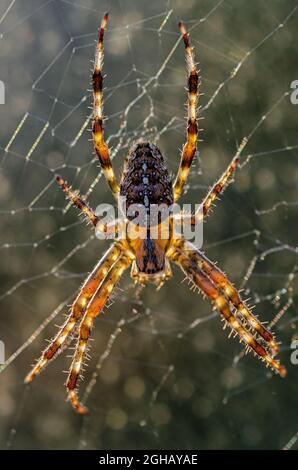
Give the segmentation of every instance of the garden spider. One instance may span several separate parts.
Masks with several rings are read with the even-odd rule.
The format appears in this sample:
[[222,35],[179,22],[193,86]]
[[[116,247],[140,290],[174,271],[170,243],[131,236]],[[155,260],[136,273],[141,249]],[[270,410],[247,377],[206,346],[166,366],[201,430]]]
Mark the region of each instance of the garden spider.
[[[278,345],[273,336],[252,313],[224,273],[193,245],[181,236],[176,236],[174,228],[174,215],[170,212],[168,217],[159,221],[157,226],[168,223],[170,228],[167,237],[151,238],[149,225],[140,225],[140,236],[132,238],[127,230],[129,219],[124,218],[109,225],[101,223],[100,219],[87,204],[61,177],[57,176],[57,182],[70,200],[98,230],[108,234],[112,228],[124,227],[125,235],[122,239],[118,238],[95,267],[83,285],[71,307],[70,315],[25,379],[25,383],[30,383],[76,334],[77,342],[66,385],[69,400],[76,411],[84,415],[88,410],[79,400],[77,394],[77,384],[94,320],[102,311],[121,276],[128,267],[132,266],[132,277],[136,283],[144,284],[151,281],[159,287],[171,276],[170,261],[178,265],[195,287],[199,289],[204,296],[208,297],[225,322],[246,346],[246,349],[252,351],[273,370],[282,376],[286,375],[286,370],[274,357],[278,350]],[[187,139],[182,151],[180,164],[177,176],[173,185],[161,153],[156,146],[147,142],[137,142],[131,149],[128,155],[120,184],[118,183],[113,170],[107,145],[104,138],[103,121],[103,77],[102,73],[103,57],[103,40],[108,14],[105,14],[101,24],[96,51],[93,76],[93,91],[94,103],[92,132],[95,150],[101,165],[103,173],[116,199],[120,196],[126,196],[126,208],[133,204],[143,205],[147,212],[152,204],[162,203],[170,208],[182,194],[196,150],[198,137],[197,112],[199,79],[188,34],[183,23],[178,23],[184,41],[188,79],[188,108]],[[206,216],[213,202],[224,189],[235,169],[241,152],[247,142],[245,138],[227,169],[206,195],[202,203],[202,214]],[[191,215],[182,214],[181,219],[193,226],[201,221],[202,217],[198,212]]]

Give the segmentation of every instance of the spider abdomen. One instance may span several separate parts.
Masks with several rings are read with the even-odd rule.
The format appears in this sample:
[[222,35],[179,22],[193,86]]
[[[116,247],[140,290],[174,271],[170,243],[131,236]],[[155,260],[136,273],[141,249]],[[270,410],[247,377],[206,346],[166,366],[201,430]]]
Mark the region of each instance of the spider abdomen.
[[172,183],[163,157],[158,147],[147,142],[139,142],[132,147],[129,153],[120,186],[120,195],[126,198],[126,211],[132,205],[142,205],[145,209],[149,211],[151,205],[162,205],[171,206],[173,203],[173,196]]

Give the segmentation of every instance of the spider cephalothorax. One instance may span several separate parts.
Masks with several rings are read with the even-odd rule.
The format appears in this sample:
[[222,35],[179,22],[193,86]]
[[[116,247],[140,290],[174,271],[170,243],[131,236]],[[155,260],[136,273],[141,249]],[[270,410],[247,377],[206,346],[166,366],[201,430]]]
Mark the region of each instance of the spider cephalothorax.
[[[183,24],[179,24],[185,47],[188,81],[188,106],[187,139],[182,151],[178,173],[173,185],[161,153],[156,146],[147,142],[139,142],[132,147],[127,158],[120,186],[114,173],[103,131],[102,67],[103,61],[103,38],[108,15],[106,14],[102,21],[96,51],[93,78],[94,104],[93,125],[93,134],[94,146],[104,174],[117,201],[120,196],[125,198],[125,217],[106,225],[77,193],[73,191],[61,177],[57,175],[57,182],[72,202],[100,232],[106,235],[124,233],[122,238],[118,237],[87,278],[73,303],[68,318],[24,381],[29,384],[40,372],[69,342],[77,330],[77,343],[67,382],[68,397],[76,411],[83,414],[87,412],[87,408],[79,402],[77,394],[77,384],[94,320],[104,308],[114,288],[125,270],[131,266],[131,274],[136,283],[154,282],[159,288],[171,275],[170,262],[177,264],[183,271],[191,283],[209,299],[224,321],[246,346],[247,350],[254,352],[266,365],[283,377],[287,371],[274,357],[278,351],[278,345],[273,335],[256,317],[224,273],[199,250],[173,229],[176,216],[171,210],[172,204],[177,202],[183,191],[196,150],[198,136],[197,113],[199,79],[188,35]],[[227,169],[210,189],[201,204],[202,210],[191,215],[182,213],[178,216],[184,223],[193,226],[202,222],[202,214],[206,217],[214,200],[223,191],[236,167],[241,153],[247,142],[244,138],[236,154]],[[152,211],[155,206],[163,206],[166,210],[158,214],[157,219],[151,219]],[[144,212],[135,224],[135,209],[130,214],[130,209],[140,207]]]

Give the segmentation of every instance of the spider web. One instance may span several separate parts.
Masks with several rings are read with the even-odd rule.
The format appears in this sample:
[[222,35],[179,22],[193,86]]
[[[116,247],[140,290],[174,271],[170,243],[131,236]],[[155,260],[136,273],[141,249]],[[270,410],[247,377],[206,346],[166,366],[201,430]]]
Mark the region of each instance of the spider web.
[[[294,60],[298,4],[292,1],[250,2],[231,0],[165,0],[161,2],[74,0],[2,0],[0,10],[1,79],[5,85],[6,104],[0,106],[1,122],[1,213],[1,339],[5,345],[6,361],[0,375],[1,448],[10,448],[287,448],[297,448],[296,378],[298,369],[290,363],[291,343],[297,333],[296,287],[297,283],[297,237],[296,233],[297,179],[297,108],[290,102],[290,83],[298,78]],[[113,200],[99,170],[90,139],[90,68],[99,21],[106,9],[111,13],[105,41],[105,92],[106,134],[118,176],[125,156],[133,141],[142,137],[159,144],[174,175],[185,133],[185,74],[183,50],[176,21],[185,20],[202,69],[201,122],[204,131],[183,201],[199,203],[208,188],[228,164],[243,136],[249,137],[235,178],[204,226],[204,251],[218,264],[255,307],[261,318],[272,325],[282,343],[281,358],[290,373],[284,381],[271,375],[255,357],[243,356],[240,344],[228,338],[209,302],[190,290],[179,272],[158,293],[150,286],[140,293],[126,275],[94,328],[90,362],[79,390],[91,411],[87,418],[76,416],[65,402],[64,373],[71,363],[66,351],[26,390],[22,381],[31,364],[55,332],[83,280],[109,244],[98,240],[65,200],[53,177],[58,171],[95,206]]]

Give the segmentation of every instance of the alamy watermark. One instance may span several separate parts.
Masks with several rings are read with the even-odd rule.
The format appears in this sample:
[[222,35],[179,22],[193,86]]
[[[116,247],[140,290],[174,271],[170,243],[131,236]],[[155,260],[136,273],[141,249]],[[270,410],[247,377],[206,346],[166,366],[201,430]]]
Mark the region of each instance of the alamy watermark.
[[291,82],[290,88],[293,89],[293,90],[290,95],[290,100],[292,104],[297,105],[298,103],[298,80],[295,80]]
[[292,341],[291,345],[291,349],[293,349],[293,352],[291,353],[290,360],[291,364],[296,365],[298,364],[298,339],[296,339]]
[[181,206],[177,204],[168,205],[163,203],[159,204],[132,204],[128,205],[126,198],[121,196],[118,200],[117,208],[109,204],[101,204],[97,207],[95,212],[98,218],[98,222],[96,226],[96,238],[103,239],[109,238],[119,240],[129,238],[130,240],[145,239],[149,236],[152,240],[157,239],[168,240],[171,236],[177,238],[183,238],[193,244],[198,249],[202,248],[203,240],[203,208],[201,204],[194,205],[188,204],[184,204]]
[[5,363],[5,346],[4,342],[0,340],[0,365]]
[[5,87],[4,82],[0,80],[0,104],[5,104]]

